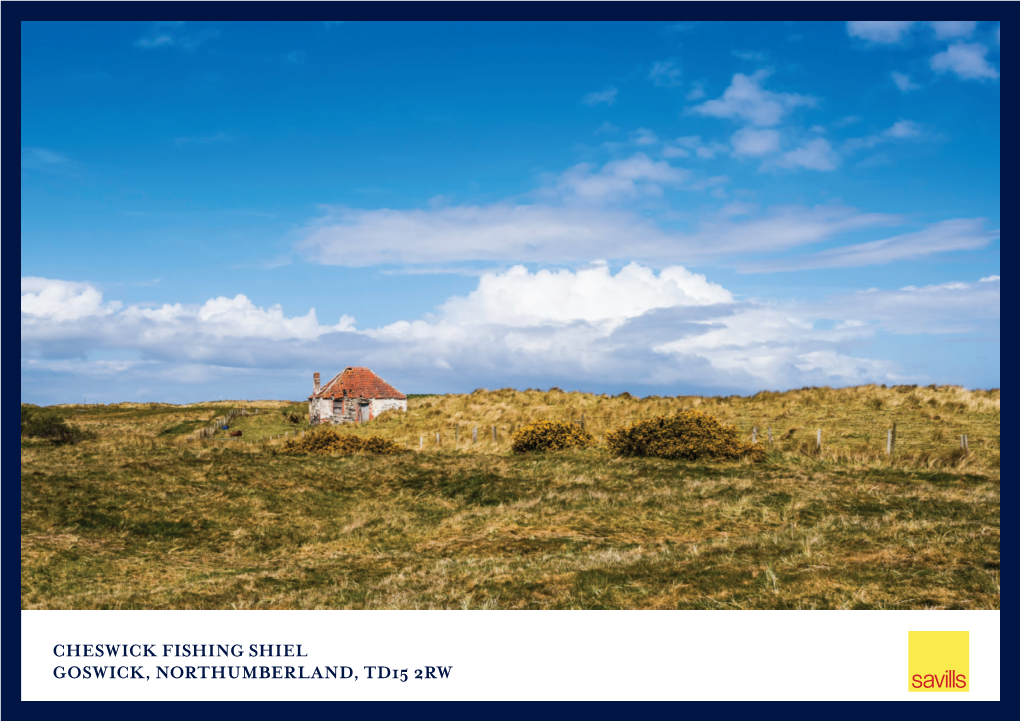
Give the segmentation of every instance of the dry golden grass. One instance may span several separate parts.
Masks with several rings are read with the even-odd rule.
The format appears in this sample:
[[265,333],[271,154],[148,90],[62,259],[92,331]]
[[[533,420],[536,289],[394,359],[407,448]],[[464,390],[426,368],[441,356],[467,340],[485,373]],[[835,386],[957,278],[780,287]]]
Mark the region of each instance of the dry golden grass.
[[[999,608],[999,391],[865,387],[838,390],[812,389],[744,398],[630,399],[561,393],[503,391],[412,399],[407,415],[389,414],[352,432],[380,434],[416,449],[419,436],[429,434],[425,450],[391,457],[292,456],[274,453],[278,442],[199,441],[166,430],[219,416],[227,406],[69,408],[68,419],[96,429],[100,438],[69,447],[25,438],[22,445],[22,606],[30,608]],[[689,463],[652,459],[619,459],[599,450],[517,455],[508,452],[509,428],[531,420],[584,418],[589,431],[602,436],[611,422],[648,416],[694,406],[742,429],[773,427],[775,443],[766,462]],[[235,419],[247,439],[295,428],[280,412],[292,404],[277,402],[258,415]],[[884,453],[885,429],[897,422],[899,451],[890,459]],[[811,444],[815,427],[823,428],[823,452],[816,455]],[[961,432],[970,435],[970,454],[958,453],[956,439]],[[472,426],[479,425],[479,444],[470,443]],[[460,423],[460,443],[453,447],[453,426]],[[490,426],[501,429],[494,444]]]

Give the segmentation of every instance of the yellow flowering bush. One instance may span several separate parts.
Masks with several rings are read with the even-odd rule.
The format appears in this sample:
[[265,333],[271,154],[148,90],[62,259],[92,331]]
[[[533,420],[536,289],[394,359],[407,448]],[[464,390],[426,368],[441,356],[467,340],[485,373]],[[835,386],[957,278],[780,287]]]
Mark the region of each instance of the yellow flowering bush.
[[637,422],[627,427],[606,434],[605,442],[610,451],[620,456],[647,456],[671,459],[695,460],[704,459],[734,459],[747,457],[755,461],[765,460],[766,452],[763,446],[750,444],[739,440],[736,427],[722,425],[713,416],[694,410],[688,410],[669,416],[665,415]]
[[286,440],[279,451],[283,453],[312,453],[325,454],[338,453],[342,455],[348,455],[356,453],[366,453],[388,455],[403,452],[405,449],[390,440],[377,436],[364,437],[342,432],[331,426],[318,426],[302,436]]
[[594,445],[595,439],[578,425],[557,421],[537,421],[520,428],[512,437],[512,449],[514,453],[522,453],[534,451],[561,450],[571,448],[585,448]]

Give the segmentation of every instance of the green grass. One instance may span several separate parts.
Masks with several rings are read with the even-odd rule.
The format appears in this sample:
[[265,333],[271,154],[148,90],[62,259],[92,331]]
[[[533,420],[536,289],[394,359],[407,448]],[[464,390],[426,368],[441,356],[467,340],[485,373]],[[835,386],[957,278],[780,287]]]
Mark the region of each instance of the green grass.
[[[69,446],[22,439],[22,608],[149,608],[787,608],[999,608],[999,541],[998,394],[967,397],[959,390],[928,391],[952,407],[952,422],[972,435],[969,456],[939,446],[928,402],[901,402],[917,390],[848,390],[820,406],[808,391],[697,404],[702,409],[776,416],[783,412],[796,425],[832,417],[868,429],[877,413],[899,414],[906,427],[926,430],[926,440],[892,458],[839,436],[819,456],[796,440],[776,441],[765,464],[616,459],[603,450],[515,455],[490,437],[474,446],[464,428],[473,422],[570,415],[583,405],[593,417],[603,398],[574,395],[507,398],[492,393],[413,399],[407,416],[392,416],[353,430],[396,438],[420,427],[462,425],[461,443],[388,457],[292,456],[274,453],[275,443],[199,441],[163,432],[184,423],[209,421],[233,405],[97,408],[68,419],[97,430],[100,438]],[[296,429],[278,412],[295,404],[263,402],[258,415],[236,417],[232,428],[247,424],[243,439]],[[610,410],[638,415],[677,399],[608,399]],[[877,395],[884,407],[869,410],[864,403]]]

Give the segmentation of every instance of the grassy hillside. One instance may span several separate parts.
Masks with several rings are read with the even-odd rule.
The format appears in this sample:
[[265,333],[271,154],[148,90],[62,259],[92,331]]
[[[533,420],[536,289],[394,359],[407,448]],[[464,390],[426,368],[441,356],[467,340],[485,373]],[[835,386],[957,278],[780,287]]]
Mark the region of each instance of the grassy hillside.
[[[287,419],[307,406],[285,402],[58,407],[69,421],[97,431],[98,438],[72,446],[22,439],[22,604],[26,608],[999,608],[999,390],[865,386],[851,389],[811,389],[741,398],[633,398],[515,390],[411,398],[407,414],[390,413],[351,432],[378,433],[415,450],[395,457],[321,457],[277,455],[272,437],[306,428]],[[614,458],[602,450],[516,456],[508,452],[511,429],[533,419],[580,419],[598,437],[625,422],[693,406],[764,440],[771,425],[774,441],[767,463],[696,463]],[[241,440],[189,438],[189,431],[241,406],[260,413],[235,417],[230,426],[245,432]],[[897,423],[897,449],[892,458],[885,454],[886,429]],[[969,435],[970,453],[959,451],[960,434]],[[817,428],[822,428],[822,453],[813,448]]]

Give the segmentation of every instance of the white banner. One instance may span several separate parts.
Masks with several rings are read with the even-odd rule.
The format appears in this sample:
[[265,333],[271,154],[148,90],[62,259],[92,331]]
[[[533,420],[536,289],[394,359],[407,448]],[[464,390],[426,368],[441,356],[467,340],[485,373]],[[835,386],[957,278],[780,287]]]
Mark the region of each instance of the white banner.
[[[22,700],[621,700],[823,699],[999,700],[999,611],[22,611]],[[969,631],[968,689],[960,693],[909,692],[908,686],[908,635],[909,631]],[[945,670],[958,680],[960,668]]]

